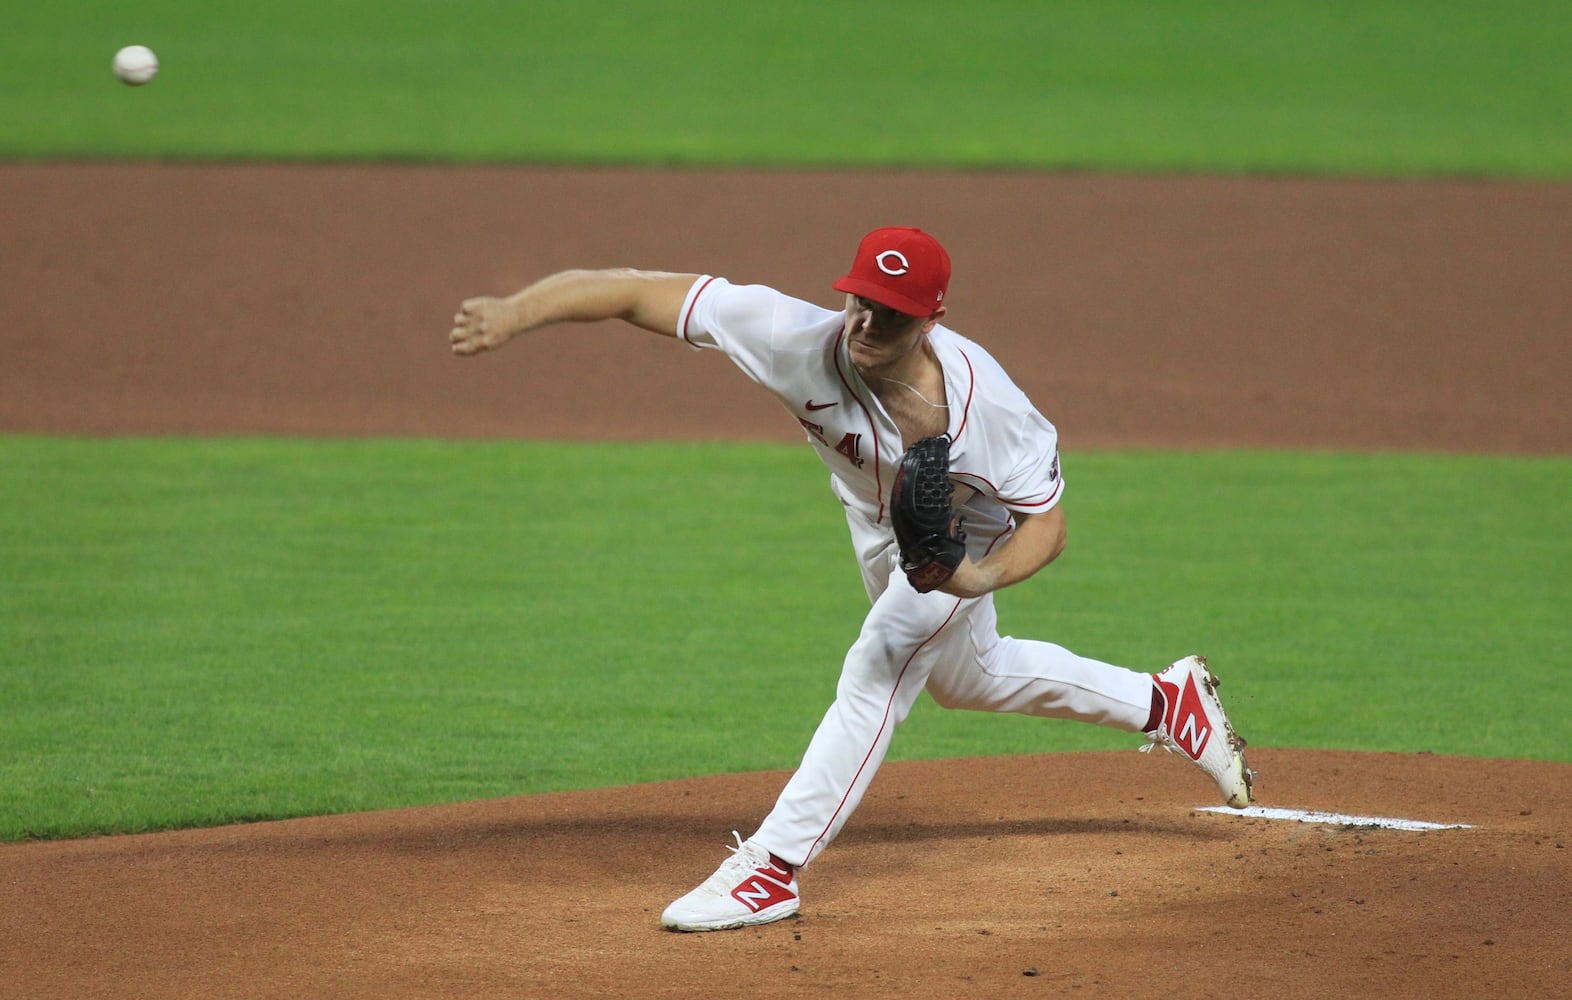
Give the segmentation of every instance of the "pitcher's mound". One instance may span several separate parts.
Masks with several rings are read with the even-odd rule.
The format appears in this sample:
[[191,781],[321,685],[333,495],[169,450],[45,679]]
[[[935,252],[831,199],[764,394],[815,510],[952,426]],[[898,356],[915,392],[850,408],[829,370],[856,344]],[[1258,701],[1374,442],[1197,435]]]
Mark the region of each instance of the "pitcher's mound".
[[765,773],[176,833],[0,846],[0,909],[5,924],[0,994],[33,997],[411,997],[898,997],[904,1000],[966,996],[1553,997],[1572,981],[1572,919],[1563,894],[1572,881],[1572,765],[1414,755],[1254,750],[1263,806],[1468,826],[1417,832],[1197,811],[1213,801],[1206,778],[1177,757],[1092,753],[887,764],[843,836],[803,874],[800,918],[741,931],[684,936],[659,929],[660,909],[714,870],[734,829],[750,833],[787,776]]

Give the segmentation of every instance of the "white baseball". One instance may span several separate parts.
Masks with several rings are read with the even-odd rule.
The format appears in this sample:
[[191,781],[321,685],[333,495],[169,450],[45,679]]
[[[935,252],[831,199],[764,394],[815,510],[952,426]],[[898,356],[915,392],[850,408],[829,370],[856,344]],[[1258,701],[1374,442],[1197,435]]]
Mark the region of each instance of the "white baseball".
[[158,59],[150,49],[141,45],[131,45],[120,49],[115,55],[113,61],[113,73],[124,83],[131,86],[139,86],[148,82],[155,76],[158,70]]

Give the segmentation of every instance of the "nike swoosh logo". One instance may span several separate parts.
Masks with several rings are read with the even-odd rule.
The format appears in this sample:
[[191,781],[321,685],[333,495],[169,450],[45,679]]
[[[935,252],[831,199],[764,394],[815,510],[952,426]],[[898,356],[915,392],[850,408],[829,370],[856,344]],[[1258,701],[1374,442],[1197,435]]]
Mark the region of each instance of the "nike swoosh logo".
[[805,403],[807,410],[811,412],[820,410],[838,405],[838,402],[819,403],[815,403],[810,400]]

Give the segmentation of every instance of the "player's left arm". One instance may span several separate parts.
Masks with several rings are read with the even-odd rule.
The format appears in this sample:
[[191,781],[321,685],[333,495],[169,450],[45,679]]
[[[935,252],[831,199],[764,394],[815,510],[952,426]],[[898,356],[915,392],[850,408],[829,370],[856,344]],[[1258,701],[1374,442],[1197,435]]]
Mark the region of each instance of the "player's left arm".
[[1031,514],[1016,514],[1016,528],[1003,544],[975,563],[969,557],[963,560],[948,580],[937,588],[947,594],[963,598],[978,597],[1028,579],[1059,556],[1067,542],[1066,520],[1061,507],[1057,505],[1044,512]]

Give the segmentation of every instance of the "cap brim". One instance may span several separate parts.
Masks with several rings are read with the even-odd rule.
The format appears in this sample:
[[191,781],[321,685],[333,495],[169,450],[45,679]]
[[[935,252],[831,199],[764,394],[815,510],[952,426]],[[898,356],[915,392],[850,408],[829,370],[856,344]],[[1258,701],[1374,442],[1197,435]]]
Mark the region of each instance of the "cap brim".
[[914,300],[894,292],[878,284],[851,276],[847,276],[835,282],[832,287],[836,290],[848,293],[886,306],[913,317],[927,317],[933,314],[934,309]]

